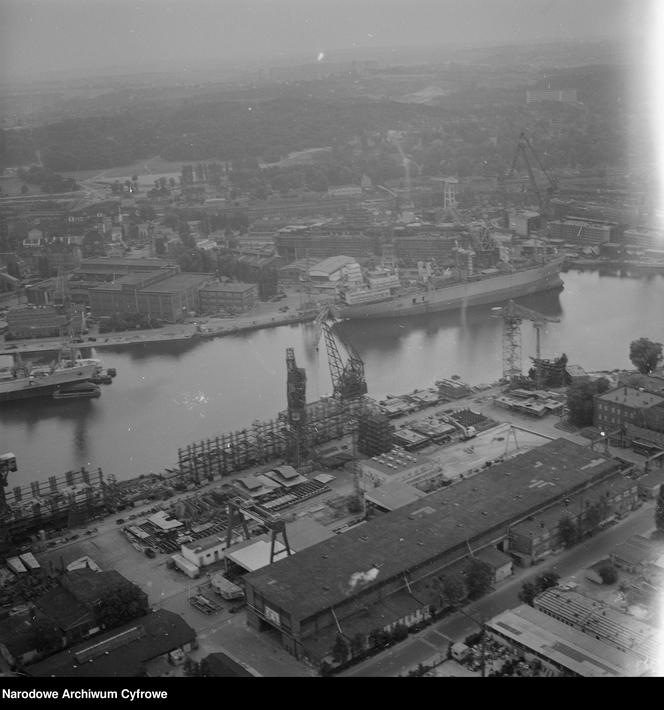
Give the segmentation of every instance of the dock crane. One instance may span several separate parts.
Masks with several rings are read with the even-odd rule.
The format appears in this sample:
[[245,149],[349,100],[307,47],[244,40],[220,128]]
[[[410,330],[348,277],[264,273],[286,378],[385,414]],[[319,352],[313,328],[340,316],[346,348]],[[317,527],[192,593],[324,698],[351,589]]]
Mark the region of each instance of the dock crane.
[[[540,215],[547,216],[550,200],[558,188],[557,180],[549,175],[533,148],[529,140],[523,131],[519,135],[512,163],[508,173],[502,180],[503,183],[513,177],[519,157],[521,156],[526,166],[531,187],[537,198]],[[545,177],[548,183],[543,192],[536,181],[529,154]]]
[[[318,314],[314,322],[314,341],[318,347],[321,335],[324,335],[333,389],[333,398],[343,401],[359,397],[367,393],[364,363],[352,344],[339,333],[334,331],[334,325],[336,321],[329,306],[325,306]],[[346,351],[348,358],[344,363],[337,341],[341,344]]]
[[[364,363],[350,342],[343,339],[341,335],[333,332],[333,325],[326,321],[321,324],[325,341],[333,388],[333,397],[339,400],[344,401],[359,397],[367,393],[367,387],[364,369]],[[349,358],[344,362],[337,344],[337,340],[341,343],[347,352]]]
[[510,380],[522,376],[521,339],[521,324],[523,320],[531,321],[536,331],[536,356],[535,360],[537,371],[537,383],[539,388],[540,373],[538,364],[541,359],[541,329],[549,322],[560,322],[559,319],[550,317],[520,305],[511,300],[506,306],[492,309],[494,317],[500,317],[503,321],[503,377]]

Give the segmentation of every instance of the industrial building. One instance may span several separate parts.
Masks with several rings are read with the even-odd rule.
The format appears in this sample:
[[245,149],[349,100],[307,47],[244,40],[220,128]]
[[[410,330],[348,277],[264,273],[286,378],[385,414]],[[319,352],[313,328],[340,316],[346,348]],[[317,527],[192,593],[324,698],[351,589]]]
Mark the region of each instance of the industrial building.
[[486,623],[485,629],[489,637],[521,653],[528,660],[538,659],[543,665],[557,675],[580,677],[634,677],[644,675],[649,667],[635,654],[630,651],[621,651],[536,609],[522,605],[514,609],[503,612]]
[[92,313],[97,317],[109,316],[119,313],[138,313],[168,322],[182,321],[188,310],[196,312],[200,309],[199,298],[199,289],[213,277],[209,274],[193,274],[177,273],[172,275],[168,272],[158,271],[150,273],[132,273],[119,278],[115,281],[92,288],[89,292],[89,300]]
[[623,652],[633,654],[649,664],[655,663],[659,655],[658,632],[656,628],[628,614],[616,610],[604,603],[585,596],[575,591],[551,588],[536,597],[533,603],[534,608],[565,624],[599,640]]
[[42,661],[26,668],[26,673],[33,677],[66,677],[70,678],[115,677],[135,677],[149,675],[147,671],[150,663],[162,658],[166,660],[169,653],[176,651],[189,652],[196,639],[196,633],[178,614],[162,609],[150,613],[126,625],[88,640],[68,650],[49,657]]
[[365,487],[378,486],[396,481],[403,482],[412,482],[417,479],[424,478],[434,475],[440,470],[440,465],[435,461],[424,455],[418,455],[410,453],[399,447],[395,447],[388,453],[381,454],[370,459],[360,461],[359,465]]
[[378,244],[374,238],[365,235],[335,234],[312,234],[300,231],[280,231],[275,238],[275,243],[278,253],[288,261],[305,258],[326,258],[342,254],[355,259],[364,259],[377,256]]
[[534,564],[564,547],[563,537],[560,530],[560,520],[567,519],[574,525],[580,538],[613,520],[624,516],[639,505],[638,485],[634,480],[619,476],[599,483],[583,494],[568,498],[529,518],[511,527],[510,534],[510,552],[525,566]]
[[645,249],[664,249],[664,233],[660,230],[648,229],[641,227],[637,229],[625,229],[623,236],[623,240],[626,245],[633,245]]
[[563,439],[558,439],[488,469],[486,473],[469,478],[370,521],[245,577],[248,623],[256,629],[276,628],[286,649],[297,656],[325,657],[339,630],[350,639],[358,633],[375,606],[398,601],[399,616],[386,617],[380,628],[427,615],[431,609],[418,595],[418,584],[487,546],[509,551],[509,531],[511,527],[533,515],[607,480],[621,476],[621,463]]
[[97,257],[82,259],[74,273],[75,277],[81,280],[92,281],[103,281],[112,280],[120,276],[138,272],[142,273],[155,271],[168,270],[172,272],[180,271],[177,264],[162,259],[152,258]]
[[613,223],[608,223],[597,220],[566,219],[548,222],[549,234],[552,239],[559,239],[567,243],[582,246],[594,246],[617,241],[618,225]]
[[225,282],[215,282],[204,285],[199,291],[200,305],[200,311],[204,314],[213,314],[223,310],[239,313],[250,310],[258,300],[258,288],[257,284]]
[[630,424],[640,427],[650,428],[647,423],[651,421],[655,426],[658,422],[664,431],[664,397],[652,393],[626,386],[622,386],[594,397],[594,426],[608,434],[624,429]]
[[58,337],[66,335],[69,322],[68,316],[60,310],[50,306],[46,306],[39,308],[13,308],[6,314],[7,324],[6,339],[16,339]]
[[353,257],[342,255],[329,257],[311,267],[309,271],[309,275],[313,283],[324,282],[337,282],[340,280],[345,268],[356,263]]

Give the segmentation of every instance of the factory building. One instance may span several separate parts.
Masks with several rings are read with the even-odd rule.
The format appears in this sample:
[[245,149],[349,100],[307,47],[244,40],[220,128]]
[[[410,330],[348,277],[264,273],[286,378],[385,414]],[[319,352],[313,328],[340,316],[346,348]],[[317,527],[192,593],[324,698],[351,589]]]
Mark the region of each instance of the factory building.
[[67,315],[52,306],[44,306],[40,308],[13,308],[7,314],[7,329],[6,340],[33,338],[60,337],[66,334],[69,323]]
[[567,243],[583,246],[595,246],[616,241],[618,230],[618,224],[608,223],[596,220],[567,219],[549,222],[549,235],[551,239],[560,239]]
[[607,434],[625,429],[630,425],[640,428],[664,429],[664,397],[643,390],[626,386],[622,386],[594,397],[594,426]]
[[213,314],[223,310],[227,310],[237,313],[248,311],[254,306],[258,299],[258,285],[247,283],[215,282],[203,286],[200,290],[200,311],[204,314]]
[[509,553],[509,528],[571,496],[590,490],[603,481],[622,477],[621,463],[563,439],[558,439],[488,469],[486,473],[459,482],[376,518],[245,577],[248,623],[258,630],[277,629],[285,648],[298,657],[322,658],[329,653],[338,632],[350,639],[359,633],[369,636],[371,631],[427,618],[432,611],[420,590],[431,577],[485,548],[492,547]]
[[91,312],[97,317],[110,316],[117,313],[138,313],[169,322],[182,321],[187,311],[198,311],[200,307],[199,296],[199,289],[212,278],[210,274],[189,274],[179,273],[171,275],[167,272],[158,271],[150,273],[140,272],[128,274],[111,283],[104,284],[89,290]]
[[485,628],[489,637],[522,654],[528,661],[537,659],[555,675],[563,675],[577,677],[639,677],[648,671],[647,665],[631,651],[623,652],[577,629],[527,605],[522,605],[514,609],[503,612],[486,623]]
[[587,597],[575,591],[551,588],[536,597],[533,603],[534,608],[571,627],[579,630],[623,652],[634,654],[647,663],[656,662],[658,655],[657,630],[653,626],[638,619],[633,616],[619,611],[602,602]]

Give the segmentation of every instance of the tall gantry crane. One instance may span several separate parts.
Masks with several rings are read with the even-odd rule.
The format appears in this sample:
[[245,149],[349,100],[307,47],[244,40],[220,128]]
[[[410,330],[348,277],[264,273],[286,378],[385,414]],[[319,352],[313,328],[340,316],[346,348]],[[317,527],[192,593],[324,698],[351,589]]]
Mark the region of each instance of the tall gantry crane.
[[[325,339],[329,366],[333,387],[333,397],[339,400],[344,401],[360,397],[367,393],[367,386],[365,377],[364,364],[358,353],[349,341],[343,339],[340,333],[333,333],[333,325],[325,321],[321,324]],[[348,359],[344,362],[337,344],[337,338],[348,354]]]
[[536,365],[538,384],[540,379],[538,365],[541,360],[541,331],[548,322],[560,322],[559,319],[550,317],[520,305],[511,300],[506,306],[492,309],[494,316],[502,318],[503,322],[503,335],[502,339],[503,355],[503,377],[510,380],[522,376],[522,347],[521,324],[523,320],[531,321],[536,331]]
[[[519,136],[510,170],[502,182],[509,180],[513,177],[519,157],[521,156],[526,166],[531,187],[537,198],[540,215],[547,216],[549,205],[551,198],[558,188],[557,180],[549,175],[533,148],[529,140],[522,130]],[[544,191],[541,190],[534,175],[533,168],[529,154],[534,161],[539,169],[546,178],[547,185]]]
[[308,449],[306,413],[306,373],[304,369],[297,367],[293,348],[287,348],[286,353],[287,379],[287,399],[289,434],[288,459],[295,467],[299,466]]

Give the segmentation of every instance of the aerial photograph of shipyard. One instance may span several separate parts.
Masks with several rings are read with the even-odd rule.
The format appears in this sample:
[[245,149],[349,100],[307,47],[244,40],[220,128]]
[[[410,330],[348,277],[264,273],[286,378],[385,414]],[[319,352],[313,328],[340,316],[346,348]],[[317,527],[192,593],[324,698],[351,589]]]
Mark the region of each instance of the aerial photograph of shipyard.
[[121,678],[125,688],[180,686],[187,677],[664,678],[664,129],[664,2],[660,0],[0,0],[0,686],[3,698],[26,698],[48,682],[83,688]]

